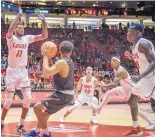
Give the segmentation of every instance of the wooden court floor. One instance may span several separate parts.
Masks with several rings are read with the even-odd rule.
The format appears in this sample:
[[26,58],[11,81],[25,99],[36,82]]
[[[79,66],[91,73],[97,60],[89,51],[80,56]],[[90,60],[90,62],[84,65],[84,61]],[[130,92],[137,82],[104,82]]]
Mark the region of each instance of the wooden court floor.
[[[91,109],[87,106],[81,106],[83,107],[77,109],[71,114],[67,117],[65,123],[61,124],[60,122],[59,124],[59,117],[63,115],[68,107],[65,108],[50,117],[48,124],[50,130],[52,134],[52,137],[122,137],[122,134],[127,131],[131,129],[132,122],[128,104],[108,104],[103,110],[100,115],[96,116],[99,123],[99,125],[93,125],[89,123],[91,118],[91,113],[92,113]],[[16,137],[20,136],[17,134],[15,129],[18,121],[19,121],[21,112],[21,108],[11,108],[5,121],[5,127],[3,131],[2,136],[9,137]],[[36,118],[32,109],[32,114],[29,116],[27,116],[25,126],[26,130],[28,131],[35,127],[36,123]],[[155,113],[152,112],[151,109],[150,103],[141,103],[140,105],[139,103],[139,108],[145,111],[150,118],[155,121]],[[144,137],[155,137],[155,131],[150,131],[145,132],[144,127],[148,125],[148,123],[139,117],[139,122],[144,132]]]

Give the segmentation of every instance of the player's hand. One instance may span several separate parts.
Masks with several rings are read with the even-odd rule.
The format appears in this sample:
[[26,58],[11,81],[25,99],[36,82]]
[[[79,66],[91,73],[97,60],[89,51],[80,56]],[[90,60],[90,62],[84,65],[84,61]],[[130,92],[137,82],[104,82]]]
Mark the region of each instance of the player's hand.
[[132,56],[132,55],[129,51],[125,51],[124,55],[127,57],[131,58]]
[[78,95],[76,93],[74,96],[75,101],[77,99]]
[[38,13],[40,14],[37,13],[35,14],[39,17],[36,19],[42,20],[40,21],[45,21],[45,17],[43,13]]
[[50,46],[46,45],[47,46],[42,46],[41,49],[41,54],[44,56],[49,57],[48,50],[49,52]]
[[141,79],[143,77],[139,76],[134,76],[133,78],[132,76],[132,80],[134,83],[138,83]]
[[19,7],[18,17],[19,15],[20,17],[23,16],[23,9],[22,11],[21,7]]

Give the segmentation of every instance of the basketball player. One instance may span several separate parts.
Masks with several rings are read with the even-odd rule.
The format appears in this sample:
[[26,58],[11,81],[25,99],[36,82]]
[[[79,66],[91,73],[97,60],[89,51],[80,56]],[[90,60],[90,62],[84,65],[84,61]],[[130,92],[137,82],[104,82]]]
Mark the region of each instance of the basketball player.
[[61,59],[56,62],[53,66],[49,67],[49,62],[47,52],[48,52],[48,48],[44,48],[42,51],[43,56],[43,73],[45,77],[52,76],[53,76],[54,83],[56,87],[56,92],[44,100],[41,101],[37,103],[34,107],[34,111],[36,116],[38,120],[38,123],[36,128],[26,135],[26,137],[34,137],[39,136],[41,129],[43,132],[43,133],[42,137],[51,137],[51,133],[48,130],[47,125],[47,121],[51,114],[53,114],[60,110],[70,103],[71,103],[74,97],[74,64],[71,58],[70,57],[72,53],[72,51],[74,47],[72,43],[68,41],[64,41],[60,44],[59,48],[61,56]]
[[[129,100],[129,104],[130,106],[133,123],[133,129],[124,135],[127,136],[138,135],[140,131],[138,120],[138,109],[137,102],[140,100],[136,97],[138,96],[140,98],[146,97],[144,98],[151,98],[151,97],[155,99],[155,58],[155,54],[154,45],[148,40],[144,38],[142,38],[142,35],[144,31],[144,27],[139,24],[132,24],[128,30],[127,37],[128,41],[133,43],[132,51],[132,55],[128,52],[125,53],[126,56],[129,56],[129,58],[134,60],[137,65],[137,67],[139,70],[140,75],[133,78],[133,81],[136,82],[137,87],[141,82],[142,84],[142,88],[145,90],[141,90],[139,93],[137,90],[132,90],[133,94],[131,96]],[[155,128],[155,124],[151,126],[153,126],[153,128]]]
[[[80,78],[80,79],[77,85],[75,93],[75,99],[76,97],[75,104],[71,107],[70,107],[64,115],[60,118],[60,122],[64,122],[65,118],[76,108],[86,103],[87,103],[91,108],[92,104],[97,107],[98,107],[98,100],[95,96],[94,98],[94,91],[97,83],[98,83],[97,79],[93,76],[92,77],[93,72],[92,67],[87,67],[86,70],[86,76]],[[96,119],[96,113],[93,109],[93,112],[92,117],[90,122],[94,124],[98,124],[97,120]],[[81,92],[78,97],[78,91],[82,91]]]
[[[46,39],[48,36],[47,28],[46,25],[45,18],[43,14],[38,14],[39,19],[41,20],[43,25],[43,29],[42,34],[38,35],[25,35],[24,37],[24,25],[18,22],[20,18],[23,14],[22,9],[19,9],[19,13],[18,14],[10,26],[8,30],[8,32],[6,36],[7,40],[8,50],[9,54],[8,55],[8,66],[6,74],[6,91],[7,95],[6,100],[3,107],[1,119],[1,130],[3,129],[4,125],[4,120],[10,107],[12,103],[15,91],[15,88],[21,88],[24,97],[23,102],[22,112],[20,121],[18,124],[17,128],[17,132],[22,133],[22,134],[25,132],[24,127],[24,121],[26,117],[31,101],[31,94],[30,81],[28,77],[28,73],[26,68],[27,62],[28,47],[30,43]],[[15,35],[12,34],[15,33]]]
[[[115,96],[119,96],[123,98],[126,98],[128,100],[130,98],[132,89],[134,85],[134,84],[131,80],[131,78],[129,74],[126,70],[126,69],[121,66],[120,65],[120,60],[118,58],[114,57],[111,60],[111,65],[114,70],[115,76],[114,82],[110,84],[105,85],[105,84],[100,85],[103,87],[109,88],[110,87],[117,87],[115,88],[114,88],[106,92],[106,94],[105,94],[102,102],[96,111],[99,113],[100,113],[100,112],[105,105],[110,101],[110,97]],[[140,114],[138,115],[149,123],[149,125],[150,126],[146,127],[146,130],[153,130],[153,128],[151,129],[152,125],[154,124],[152,120],[148,117],[147,117],[145,113],[139,109],[138,113]],[[118,84],[121,84],[121,86],[118,86]]]

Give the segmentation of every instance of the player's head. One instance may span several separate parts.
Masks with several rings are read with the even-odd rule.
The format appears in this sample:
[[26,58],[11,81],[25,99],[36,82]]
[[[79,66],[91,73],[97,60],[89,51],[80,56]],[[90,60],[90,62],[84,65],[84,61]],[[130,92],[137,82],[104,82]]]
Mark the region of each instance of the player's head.
[[19,22],[16,26],[15,30],[15,34],[18,36],[23,36],[24,34],[24,26],[22,22]]
[[93,71],[92,66],[91,68],[90,66],[86,68],[86,75],[92,75],[93,73]]
[[62,57],[67,56],[68,57],[69,56],[70,58],[70,54],[71,55],[74,48],[73,42],[72,44],[70,41],[64,41],[62,42],[61,42],[59,47],[60,53]]
[[130,42],[134,42],[138,39],[136,38],[142,37],[142,35],[144,32],[144,27],[142,25],[138,24],[134,24],[130,26],[128,30],[127,36],[127,40]]
[[119,67],[120,65],[120,59],[116,57],[113,57],[111,60],[111,67],[115,69]]

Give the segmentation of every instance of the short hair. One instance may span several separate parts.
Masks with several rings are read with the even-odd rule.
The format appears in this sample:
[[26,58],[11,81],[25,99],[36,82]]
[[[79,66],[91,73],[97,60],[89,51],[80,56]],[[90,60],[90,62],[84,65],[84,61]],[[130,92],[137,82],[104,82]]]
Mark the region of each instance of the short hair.
[[133,24],[128,28],[133,29],[140,31],[142,33],[144,33],[144,29],[143,25],[139,24]]
[[60,45],[59,50],[63,53],[71,53],[74,48],[73,42],[72,44],[70,41],[64,41],[60,43]]
[[16,29],[18,25],[23,25],[24,27],[24,23],[22,22],[18,22],[16,26]]
[[90,66],[86,66],[88,67],[85,69],[91,68],[92,70],[94,69]]
[[112,57],[111,61],[112,60],[115,60],[120,63],[121,62],[119,58],[117,57]]

